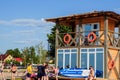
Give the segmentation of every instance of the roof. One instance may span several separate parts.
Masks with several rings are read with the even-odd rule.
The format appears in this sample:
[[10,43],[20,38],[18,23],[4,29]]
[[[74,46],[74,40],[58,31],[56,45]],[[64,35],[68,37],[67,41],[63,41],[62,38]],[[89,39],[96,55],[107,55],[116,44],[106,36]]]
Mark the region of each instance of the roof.
[[9,54],[0,54],[0,60],[3,60],[9,56]]
[[120,21],[120,14],[118,14],[112,11],[92,11],[94,12],[90,12],[82,14],[76,14],[68,16],[61,17],[57,18],[54,18],[46,19],[46,21],[57,22],[55,21],[68,20],[73,20],[83,18],[97,17],[104,16],[106,16],[111,17],[119,21]]
[[21,58],[15,58],[13,59],[19,62],[22,62],[24,60]]

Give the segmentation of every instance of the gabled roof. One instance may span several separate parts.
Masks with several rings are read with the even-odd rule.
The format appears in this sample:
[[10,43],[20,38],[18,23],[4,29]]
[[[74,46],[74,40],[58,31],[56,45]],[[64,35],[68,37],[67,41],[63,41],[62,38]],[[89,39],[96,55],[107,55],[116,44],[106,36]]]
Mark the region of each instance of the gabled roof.
[[0,60],[3,60],[9,56],[9,54],[0,54]]

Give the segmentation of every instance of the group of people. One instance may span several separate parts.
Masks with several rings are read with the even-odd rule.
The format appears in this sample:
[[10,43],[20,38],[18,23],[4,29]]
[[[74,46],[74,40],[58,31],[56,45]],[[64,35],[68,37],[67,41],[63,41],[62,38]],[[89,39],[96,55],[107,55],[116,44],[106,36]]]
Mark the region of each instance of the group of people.
[[[14,80],[15,80],[15,76],[17,71],[17,68],[15,64],[12,64],[10,68],[11,75],[11,79]],[[1,80],[5,80],[5,77],[3,71],[5,63],[3,61],[2,64],[1,63],[0,68]]]
[[[37,75],[34,77],[37,77],[37,80],[49,80],[49,77],[53,74],[49,74],[50,72],[53,73],[56,78],[56,80],[59,80],[57,78],[59,70],[57,70],[59,69],[52,66],[51,69],[48,69],[49,65],[48,67],[48,63],[44,62],[46,63],[43,63],[43,65],[37,65],[37,70],[34,70],[35,71],[37,71]],[[29,64],[26,71],[26,80],[31,80],[32,76],[34,78],[33,70],[32,66],[33,65]]]
[[[58,79],[59,68],[55,68],[54,66],[50,66],[50,67],[47,65],[49,64],[45,62],[45,63],[42,64],[44,65],[37,65],[37,69],[35,70],[33,70],[32,65],[33,64],[28,64],[25,75],[26,75],[26,80],[32,80],[32,77],[34,77],[33,72],[34,71],[38,72],[37,73],[35,76],[37,80],[49,80],[49,77],[53,76],[57,79],[55,80],[59,80]],[[10,68],[11,76],[12,80],[15,80],[15,78],[17,71],[17,66],[14,64],[12,64]],[[94,78],[94,74],[95,74],[94,70],[92,66],[90,66],[89,71],[90,69],[90,73],[88,77],[88,80],[93,80]],[[5,80],[5,78],[3,72],[4,67],[4,63],[3,62],[0,66],[0,72],[1,80]],[[49,69],[47,68],[49,67]]]

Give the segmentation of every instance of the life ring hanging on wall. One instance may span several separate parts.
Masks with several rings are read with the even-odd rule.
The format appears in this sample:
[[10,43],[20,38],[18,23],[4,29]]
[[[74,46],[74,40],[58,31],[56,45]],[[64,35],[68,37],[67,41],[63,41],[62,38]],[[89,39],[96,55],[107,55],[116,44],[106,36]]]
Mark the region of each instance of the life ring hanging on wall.
[[68,34],[66,34],[63,39],[63,40],[67,45],[71,40],[71,36]]
[[[90,32],[92,33],[89,33],[87,38],[88,40],[88,42],[94,42],[97,38],[96,34],[94,32]],[[91,38],[92,36],[92,40]]]
[[108,65],[108,69],[110,70],[114,68],[114,64],[115,64],[113,60],[109,60]]

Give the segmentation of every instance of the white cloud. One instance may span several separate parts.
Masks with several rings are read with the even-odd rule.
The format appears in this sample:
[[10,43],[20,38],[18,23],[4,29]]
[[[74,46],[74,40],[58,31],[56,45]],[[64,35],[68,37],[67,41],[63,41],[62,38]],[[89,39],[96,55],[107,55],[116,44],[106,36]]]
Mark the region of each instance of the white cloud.
[[16,20],[11,20],[7,21],[3,20],[0,20],[0,26],[5,27],[0,29],[2,30],[7,29],[1,33],[0,36],[1,37],[3,42],[0,43],[5,43],[2,45],[6,45],[5,41],[7,41],[7,42],[9,45],[7,47],[9,46],[9,48],[14,47],[22,47],[32,45],[38,44],[40,41],[44,41],[45,45],[47,41],[46,40],[46,34],[50,32],[50,30],[55,24],[56,23],[48,22],[47,22],[43,19],[35,20],[37,19],[14,19]]
[[45,21],[44,19],[37,20],[35,19],[17,19],[8,21],[0,20],[0,25],[8,25],[19,26],[23,26],[36,27],[51,27],[55,25],[55,23]]
[[120,8],[115,8],[117,9],[114,9],[112,10],[118,13],[120,13]]
[[19,31],[15,31],[12,33],[19,34],[34,34],[35,32],[35,30],[21,30]]
[[4,38],[13,37],[15,35],[7,34],[0,34],[0,38]]
[[15,41],[12,43],[19,44],[27,44],[40,42],[40,39],[31,39],[27,40],[21,40]]

